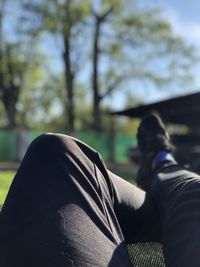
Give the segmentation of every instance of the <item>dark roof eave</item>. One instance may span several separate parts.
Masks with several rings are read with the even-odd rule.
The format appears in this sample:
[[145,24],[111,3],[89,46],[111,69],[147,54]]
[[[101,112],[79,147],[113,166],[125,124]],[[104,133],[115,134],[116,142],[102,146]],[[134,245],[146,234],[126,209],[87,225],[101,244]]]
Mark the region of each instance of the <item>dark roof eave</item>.
[[193,125],[199,123],[200,125],[200,93],[193,93],[195,94],[186,95],[158,102],[145,105],[141,105],[137,107],[127,109],[110,113],[110,115],[114,115],[127,116],[133,118],[140,118],[142,117],[149,112],[154,111],[155,111],[159,112],[165,121],[167,121],[178,124],[189,124]]

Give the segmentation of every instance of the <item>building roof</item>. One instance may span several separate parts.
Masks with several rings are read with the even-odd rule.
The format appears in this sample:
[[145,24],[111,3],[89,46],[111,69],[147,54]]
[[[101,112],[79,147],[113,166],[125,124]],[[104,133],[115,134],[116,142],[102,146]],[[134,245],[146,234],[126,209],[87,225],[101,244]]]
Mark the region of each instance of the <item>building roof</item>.
[[165,122],[168,122],[176,124],[182,124],[192,126],[200,126],[200,93],[198,92],[199,93],[195,93],[173,98],[158,102],[145,105],[142,105],[135,107],[119,111],[112,112],[111,115],[116,115],[127,116],[133,118],[141,118],[146,114],[151,111],[155,111],[159,112]]

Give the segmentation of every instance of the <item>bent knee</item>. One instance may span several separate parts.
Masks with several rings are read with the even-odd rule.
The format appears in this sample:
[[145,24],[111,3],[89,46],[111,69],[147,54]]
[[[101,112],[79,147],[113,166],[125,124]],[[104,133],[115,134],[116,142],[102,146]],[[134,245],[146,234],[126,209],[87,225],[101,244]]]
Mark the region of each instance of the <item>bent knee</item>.
[[33,155],[39,158],[44,157],[47,159],[53,158],[57,157],[60,151],[67,150],[68,144],[73,142],[73,138],[69,136],[63,134],[51,133],[45,133],[39,136],[35,139],[33,141],[30,145],[26,153],[32,156],[34,156]]

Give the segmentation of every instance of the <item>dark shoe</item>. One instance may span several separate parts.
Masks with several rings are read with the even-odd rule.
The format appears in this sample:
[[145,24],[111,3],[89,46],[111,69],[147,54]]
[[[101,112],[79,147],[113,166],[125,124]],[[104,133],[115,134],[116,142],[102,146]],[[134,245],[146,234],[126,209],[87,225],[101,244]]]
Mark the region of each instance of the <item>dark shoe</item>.
[[141,156],[141,163],[140,168],[138,172],[137,179],[138,186],[139,186],[146,191],[150,191],[151,180],[152,166],[152,162],[156,154],[161,151],[166,151],[171,152],[173,151],[173,147],[170,142],[169,134],[165,131],[165,126],[161,119],[157,113],[150,113],[142,120],[138,128],[137,139],[140,152]]

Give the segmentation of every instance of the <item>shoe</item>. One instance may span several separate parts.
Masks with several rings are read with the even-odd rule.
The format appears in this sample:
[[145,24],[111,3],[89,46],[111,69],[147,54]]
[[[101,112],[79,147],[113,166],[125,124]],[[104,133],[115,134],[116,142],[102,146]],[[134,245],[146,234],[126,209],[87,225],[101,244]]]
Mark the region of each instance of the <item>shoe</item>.
[[138,145],[141,157],[141,162],[140,166],[136,180],[139,187],[146,191],[149,191],[152,183],[151,179],[151,175],[153,171],[152,165],[154,157],[161,151],[173,152],[173,147],[170,141],[169,135],[166,130],[163,121],[157,113],[151,113],[144,117],[140,124],[138,128],[137,137]]

